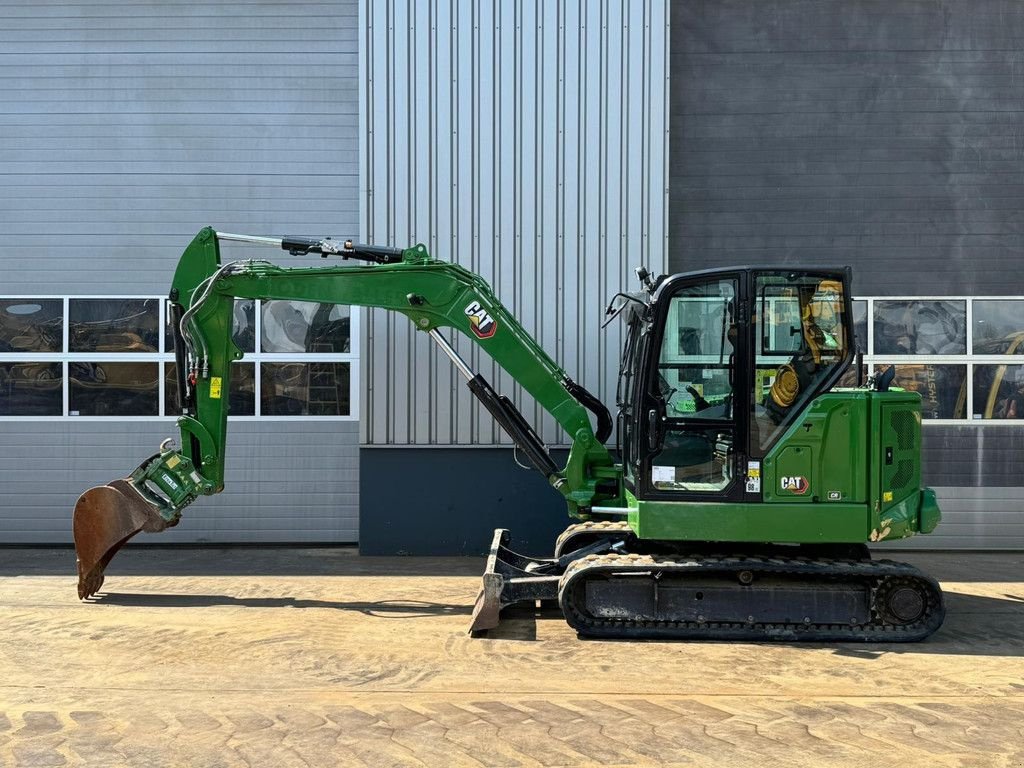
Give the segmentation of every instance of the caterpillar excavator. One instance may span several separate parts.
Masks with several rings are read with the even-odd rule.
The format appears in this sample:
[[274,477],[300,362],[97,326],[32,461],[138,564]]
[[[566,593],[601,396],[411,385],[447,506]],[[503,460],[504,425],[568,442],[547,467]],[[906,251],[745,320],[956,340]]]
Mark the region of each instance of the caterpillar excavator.
[[[181,410],[179,448],[167,441],[127,477],[84,492],[72,516],[82,600],[97,594],[112,556],[135,533],[161,531],[178,523],[185,506],[223,490],[231,364],[243,356],[231,337],[235,299],[279,299],[380,307],[403,314],[436,344],[525,457],[564,499],[575,522],[558,538],[551,557],[528,557],[511,550],[508,529],[495,531],[469,631],[478,635],[498,626],[503,608],[520,603],[556,602],[570,626],[586,637],[814,641],[917,641],[937,630],[945,614],[939,583],[910,565],[872,558],[866,543],[930,533],[941,519],[934,492],[921,486],[921,402],[919,394],[889,389],[892,373],[849,389],[837,386],[855,356],[849,268],[737,267],[657,277],[639,268],[640,290],[616,295],[606,311],[627,323],[617,391],[618,458],[605,447],[615,425],[607,408],[559,367],[500,302],[482,278],[456,264],[432,259],[423,245],[400,249],[305,237],[274,238],[220,233],[206,227],[190,243],[177,266],[169,303]],[[483,349],[553,416],[572,442],[568,460],[560,467],[515,405],[462,359],[441,330],[460,331]],[[236,241],[340,260],[338,265],[287,268],[259,260],[221,262],[220,243]]]

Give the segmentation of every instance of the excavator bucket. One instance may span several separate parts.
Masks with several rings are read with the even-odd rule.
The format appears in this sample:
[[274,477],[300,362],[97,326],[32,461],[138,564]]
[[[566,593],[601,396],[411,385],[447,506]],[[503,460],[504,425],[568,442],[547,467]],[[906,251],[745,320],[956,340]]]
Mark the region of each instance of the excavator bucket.
[[82,494],[76,504],[73,516],[73,533],[79,577],[78,594],[82,600],[96,593],[103,584],[105,568],[121,547],[132,537],[141,531],[152,532],[162,531],[170,525],[158,512],[156,507],[144,498],[127,479],[120,479],[103,486],[93,487]]

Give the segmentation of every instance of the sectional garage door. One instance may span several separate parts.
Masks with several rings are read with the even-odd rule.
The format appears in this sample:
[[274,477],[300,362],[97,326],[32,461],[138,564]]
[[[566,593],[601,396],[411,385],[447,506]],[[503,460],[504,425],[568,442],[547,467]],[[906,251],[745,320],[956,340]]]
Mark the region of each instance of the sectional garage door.
[[[899,318],[910,344],[928,319],[912,315],[949,296],[961,346],[951,345],[946,359],[902,359],[919,371],[956,381],[946,422],[924,426],[924,480],[938,491],[946,519],[935,535],[914,540],[913,546],[1024,549],[1024,421],[986,421],[987,372],[1006,362],[1008,377],[1024,370],[1011,359],[983,358],[979,352],[1006,352],[1013,344],[972,345],[989,331],[979,313],[984,297],[1024,298],[1024,233],[1020,203],[1024,198],[1024,155],[1019,150],[1024,87],[1017,76],[1024,33],[1024,6],[995,0],[828,2],[820,0],[696,0],[671,4],[670,266],[677,271],[735,264],[851,264],[855,271],[854,295],[904,300],[908,316]],[[1024,302],[1007,314],[1010,324],[998,333],[1024,332]],[[973,397],[973,407],[956,407],[956,391]],[[879,325],[876,321],[873,349],[880,364]]]
[[[248,0],[244,2],[0,0],[0,297],[165,296],[177,258],[194,233],[207,223],[227,232],[357,235],[358,219],[358,8],[355,0],[314,3]],[[221,497],[197,503],[179,528],[155,541],[355,541],[358,534],[358,426],[354,421],[297,420],[240,421],[228,453],[228,489]],[[108,419],[83,422],[68,415],[31,420],[0,420],[0,543],[69,542],[69,515],[77,493],[89,485],[121,476],[175,430],[173,421]]]

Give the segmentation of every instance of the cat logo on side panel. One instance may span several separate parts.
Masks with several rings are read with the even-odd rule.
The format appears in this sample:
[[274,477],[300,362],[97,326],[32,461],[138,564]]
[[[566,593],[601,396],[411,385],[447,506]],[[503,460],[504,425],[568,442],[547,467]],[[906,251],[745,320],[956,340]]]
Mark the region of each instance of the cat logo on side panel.
[[797,495],[803,495],[809,490],[809,482],[804,476],[782,476],[780,484],[781,490],[787,492]]
[[472,332],[480,339],[485,339],[490,338],[495,334],[497,327],[497,323],[481,305],[478,301],[474,301],[465,307],[464,313],[469,317]]

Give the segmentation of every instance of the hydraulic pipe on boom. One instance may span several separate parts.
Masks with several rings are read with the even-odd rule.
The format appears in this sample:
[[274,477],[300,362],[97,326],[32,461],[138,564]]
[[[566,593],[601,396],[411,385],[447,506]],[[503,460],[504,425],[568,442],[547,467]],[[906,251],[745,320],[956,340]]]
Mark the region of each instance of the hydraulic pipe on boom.
[[[417,329],[426,332],[455,366],[471,390],[532,463],[565,498],[570,515],[588,520],[590,508],[626,506],[620,470],[603,444],[611,432],[611,417],[598,400],[570,378],[502,305],[483,278],[457,265],[432,259],[423,244],[401,249],[303,237],[276,238],[216,232],[208,226],[197,234],[179,261],[170,295],[170,315],[173,328],[181,408],[179,449],[166,442],[126,478],[87,490],[76,503],[73,524],[79,574],[78,595],[83,599],[97,593],[103,582],[105,568],[122,545],[139,531],[156,532],[177,524],[184,508],[201,496],[223,491],[231,364],[244,356],[231,339],[234,299],[294,300],[385,308],[406,315]],[[573,444],[565,467],[558,467],[537,435],[511,401],[498,393],[458,355],[439,329],[450,327],[469,337],[520,383],[568,434]],[[280,248],[294,255],[317,254],[370,262],[364,265],[287,268],[264,261],[249,260],[221,263],[220,244],[223,240]],[[596,416],[597,430],[591,425],[589,414]]]

